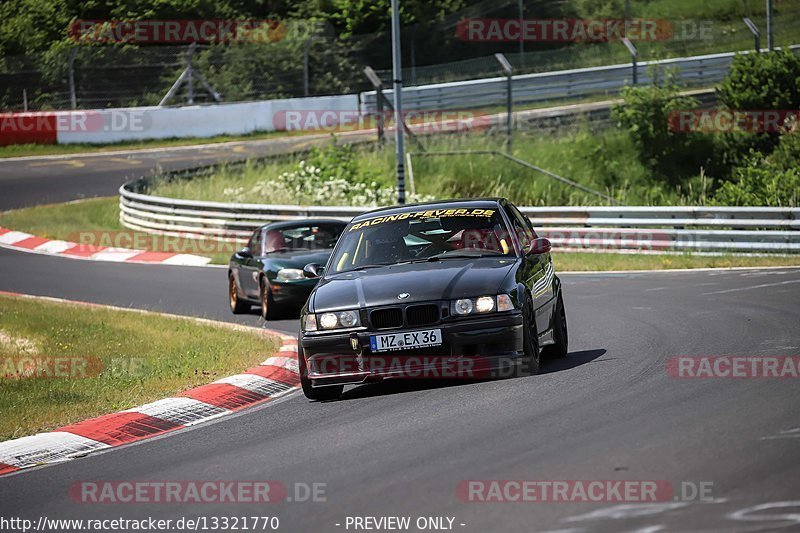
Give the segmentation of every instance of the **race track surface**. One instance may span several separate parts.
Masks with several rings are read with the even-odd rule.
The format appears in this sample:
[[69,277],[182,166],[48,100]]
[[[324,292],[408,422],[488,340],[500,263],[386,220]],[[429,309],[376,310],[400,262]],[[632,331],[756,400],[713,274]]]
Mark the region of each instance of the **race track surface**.
[[[799,530],[800,521],[764,518],[764,512],[742,515],[759,521],[734,520],[731,515],[756,505],[797,500],[800,476],[798,427],[800,411],[797,379],[677,379],[666,374],[665,361],[675,355],[795,355],[800,353],[800,268],[785,270],[564,275],[564,290],[571,334],[571,353],[566,360],[548,362],[539,376],[490,382],[417,382],[368,385],[349,389],[340,402],[312,403],[299,394],[210,424],[59,465],[10,476],[1,480],[3,514],[30,517],[82,518],[277,515],[283,531],[344,531],[346,516],[454,516],[457,531],[748,531]],[[225,306],[225,269],[211,269],[108,264],[38,256],[4,250],[0,254],[0,290],[11,290],[254,323],[258,317],[232,317]],[[613,503],[466,503],[456,496],[458,481],[471,479],[586,480],[666,480],[673,484],[711,482],[713,500],[658,504],[645,516],[629,517]],[[269,505],[93,505],[74,502],[67,493],[73,483],[83,480],[209,480],[267,480],[326,484],[326,501]],[[285,331],[296,330],[296,321],[277,323]],[[787,510],[773,509],[765,514],[790,514]]]
[[[90,153],[74,155],[0,159],[0,211],[26,206],[68,201],[82,198],[115,195],[119,187],[128,180],[158,170],[169,171],[182,170],[224,161],[235,161],[256,157],[263,157],[293,152],[329,142],[331,137],[327,134],[210,144],[198,147],[180,147],[145,150],[131,150],[97,154]],[[372,133],[348,132],[337,136],[340,142],[359,142],[375,137]]]

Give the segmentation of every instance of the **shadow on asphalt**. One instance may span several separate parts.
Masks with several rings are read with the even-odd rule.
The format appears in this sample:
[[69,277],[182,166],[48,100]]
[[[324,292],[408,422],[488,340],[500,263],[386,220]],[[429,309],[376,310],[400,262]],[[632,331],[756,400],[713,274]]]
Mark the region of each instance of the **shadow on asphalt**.
[[591,362],[597,359],[606,353],[607,349],[595,349],[591,350],[586,350],[571,352],[564,359],[545,359],[540,374],[547,374],[571,369]]
[[[398,379],[362,385],[344,392],[338,401],[361,399],[389,395],[467,385],[485,382],[492,380],[468,379],[410,379],[404,380]],[[544,359],[541,370],[540,375],[567,370],[592,362],[606,353],[606,349],[594,349],[571,352],[564,359]]]

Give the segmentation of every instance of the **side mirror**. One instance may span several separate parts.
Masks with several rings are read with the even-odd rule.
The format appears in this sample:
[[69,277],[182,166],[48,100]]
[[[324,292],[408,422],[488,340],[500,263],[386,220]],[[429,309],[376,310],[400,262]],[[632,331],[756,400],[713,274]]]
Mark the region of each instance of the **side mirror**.
[[529,255],[549,253],[552,247],[551,243],[548,239],[544,238],[538,238],[531,241],[528,251]]
[[321,276],[324,271],[323,267],[316,263],[308,263],[303,269],[305,277],[310,278],[317,278],[321,277]]
[[238,255],[244,258],[251,258],[252,254],[249,248],[250,247],[244,247],[237,252]]

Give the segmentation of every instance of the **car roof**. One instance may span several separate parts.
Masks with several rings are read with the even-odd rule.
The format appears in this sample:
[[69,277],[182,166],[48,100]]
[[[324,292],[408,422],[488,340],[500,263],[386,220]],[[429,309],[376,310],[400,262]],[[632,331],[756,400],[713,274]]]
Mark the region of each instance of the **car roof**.
[[260,230],[268,229],[270,230],[287,229],[295,227],[303,227],[315,225],[339,225],[343,227],[347,225],[347,222],[338,219],[326,218],[313,218],[309,219],[303,219],[287,221],[275,222],[260,226]]
[[421,208],[430,209],[474,208],[487,208],[492,207],[497,208],[503,202],[508,201],[498,197],[496,198],[482,198],[439,200],[430,202],[402,205],[380,208],[363,213],[353,218],[352,222],[360,221],[378,216],[396,214],[415,211]]

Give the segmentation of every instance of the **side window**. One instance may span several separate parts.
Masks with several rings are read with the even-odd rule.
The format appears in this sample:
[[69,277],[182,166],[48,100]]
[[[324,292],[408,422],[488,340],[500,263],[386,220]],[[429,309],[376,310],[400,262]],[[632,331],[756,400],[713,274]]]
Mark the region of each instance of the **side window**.
[[257,229],[252,235],[249,240],[247,245],[250,251],[254,255],[263,255],[262,250],[262,246],[263,242],[262,235],[263,233],[261,229]]
[[535,236],[528,220],[516,207],[511,204],[507,204],[506,208],[510,216],[514,230],[523,249],[526,250]]

